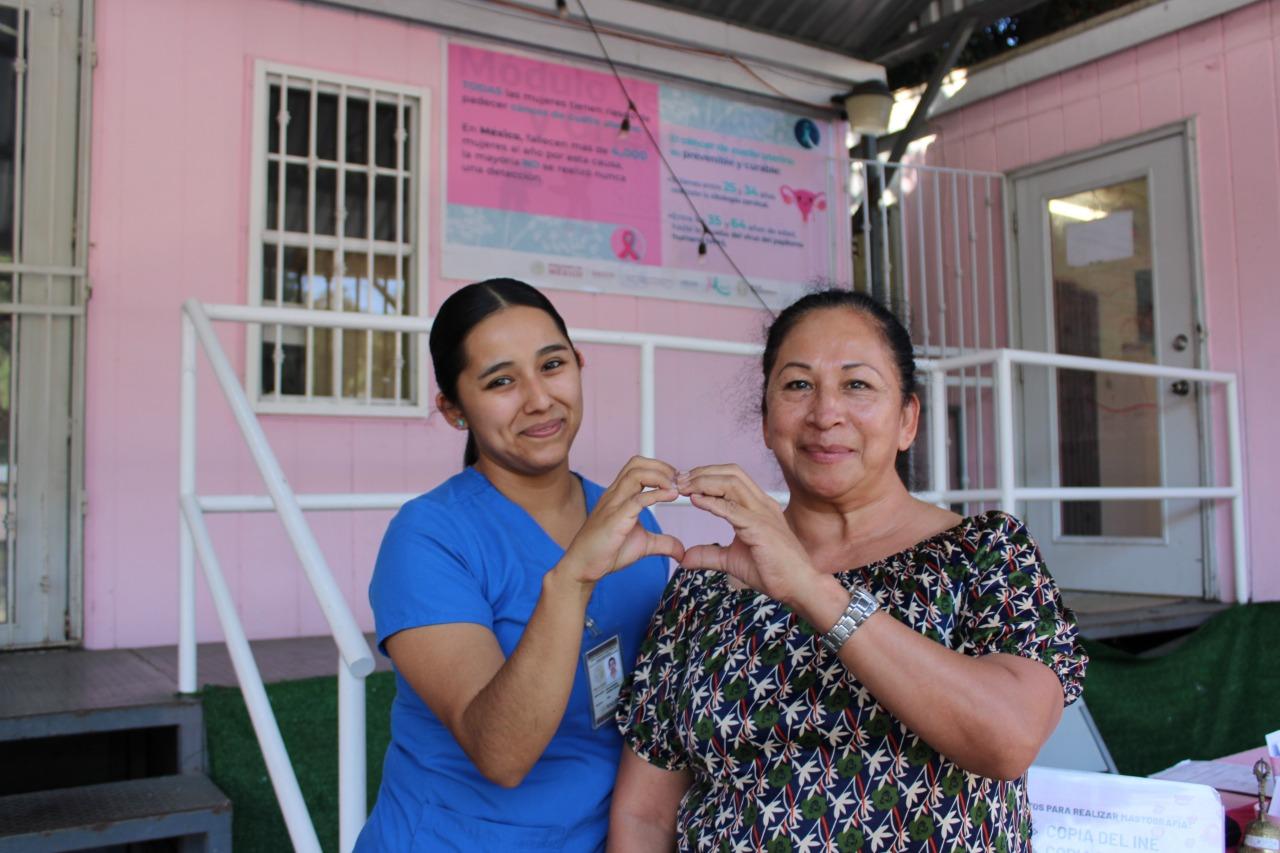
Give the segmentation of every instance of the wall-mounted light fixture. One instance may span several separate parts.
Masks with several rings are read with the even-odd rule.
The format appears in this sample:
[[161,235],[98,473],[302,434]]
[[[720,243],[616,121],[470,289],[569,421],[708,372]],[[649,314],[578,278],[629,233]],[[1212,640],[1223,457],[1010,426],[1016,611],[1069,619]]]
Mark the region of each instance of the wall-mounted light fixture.
[[887,131],[894,100],[892,92],[884,81],[868,80],[857,84],[846,94],[832,98],[835,102],[843,105],[849,121],[850,129],[860,134],[880,136]]

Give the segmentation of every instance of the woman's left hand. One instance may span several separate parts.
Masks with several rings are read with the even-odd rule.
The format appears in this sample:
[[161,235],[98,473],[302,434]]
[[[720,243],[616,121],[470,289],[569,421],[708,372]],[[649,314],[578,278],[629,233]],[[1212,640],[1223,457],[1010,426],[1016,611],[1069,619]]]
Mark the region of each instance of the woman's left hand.
[[677,478],[677,488],[694,506],[725,520],[734,528],[735,538],[728,547],[712,544],[695,546],[686,550],[682,564],[685,568],[708,569],[725,572],[755,590],[785,604],[794,604],[818,575],[805,549],[790,528],[779,504],[762,489],[736,464],[696,467]]

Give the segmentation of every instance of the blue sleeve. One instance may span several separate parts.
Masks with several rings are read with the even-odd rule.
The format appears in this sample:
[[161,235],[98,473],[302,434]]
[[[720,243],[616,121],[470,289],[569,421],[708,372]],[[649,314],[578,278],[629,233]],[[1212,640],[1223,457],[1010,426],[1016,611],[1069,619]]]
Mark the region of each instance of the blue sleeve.
[[478,573],[480,567],[460,530],[442,508],[418,505],[404,507],[391,522],[381,544],[369,590],[379,650],[386,654],[385,641],[394,634],[410,628],[451,623],[474,623],[493,628],[494,615]]

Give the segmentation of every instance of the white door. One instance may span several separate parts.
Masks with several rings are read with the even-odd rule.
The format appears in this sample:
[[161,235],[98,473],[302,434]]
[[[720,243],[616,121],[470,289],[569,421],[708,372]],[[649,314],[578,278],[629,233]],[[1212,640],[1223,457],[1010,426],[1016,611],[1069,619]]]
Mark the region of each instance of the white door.
[[82,16],[91,10],[90,0],[0,0],[0,649],[62,644],[78,639],[81,619],[80,591],[82,447],[81,384],[83,357],[85,284],[82,269],[83,245],[77,247],[77,222],[83,235],[83,216],[76,217],[81,177],[78,172]]
[[[1197,367],[1201,342],[1196,320],[1193,240],[1186,147],[1184,136],[1174,134],[1014,177],[1019,310],[1017,320],[1023,348],[1131,362]],[[1195,384],[1115,374],[1022,368],[1024,482],[1032,486],[1197,486],[1202,473],[1199,392]],[[1198,501],[1129,501],[1030,502],[1023,511],[1059,584],[1069,589],[1200,597],[1206,592],[1203,508]]]

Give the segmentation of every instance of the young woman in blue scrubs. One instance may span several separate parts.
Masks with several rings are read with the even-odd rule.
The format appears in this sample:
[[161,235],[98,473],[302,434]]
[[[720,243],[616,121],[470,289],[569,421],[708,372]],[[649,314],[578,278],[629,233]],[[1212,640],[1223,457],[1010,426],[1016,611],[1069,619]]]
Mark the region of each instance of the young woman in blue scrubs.
[[440,409],[451,425],[469,433],[463,471],[401,508],[384,536],[370,588],[379,646],[396,665],[397,695],[392,708],[391,737],[377,802],[356,846],[358,851],[603,850],[621,738],[611,720],[622,675],[629,673],[666,581],[669,558],[682,558],[681,542],[661,533],[647,507],[677,498],[676,469],[656,460],[634,457],[606,490],[569,470],[568,454],[582,419],[581,355],[573,347],[562,319],[544,295],[521,281],[497,279],[466,286],[443,303],[429,335]]

